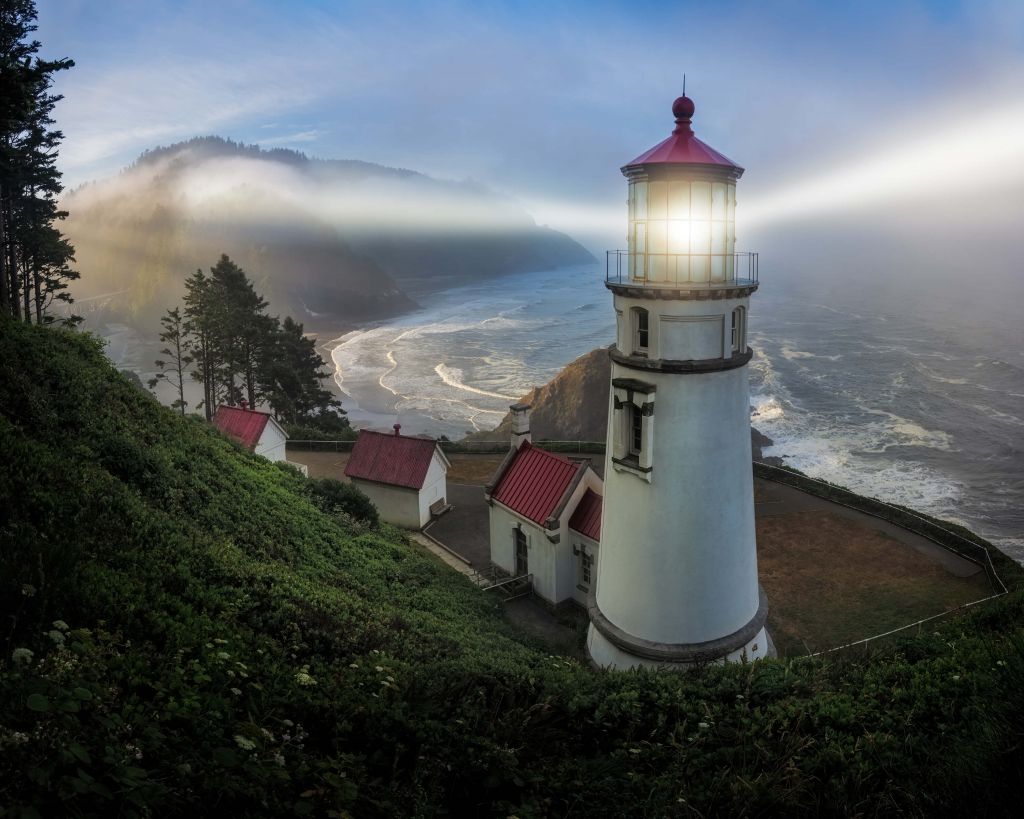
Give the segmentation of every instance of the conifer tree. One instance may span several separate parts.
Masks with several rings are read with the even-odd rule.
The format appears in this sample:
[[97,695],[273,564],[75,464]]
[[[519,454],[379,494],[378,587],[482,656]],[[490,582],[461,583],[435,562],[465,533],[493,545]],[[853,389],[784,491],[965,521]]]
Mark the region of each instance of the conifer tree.
[[169,310],[161,319],[163,330],[159,339],[168,345],[159,352],[168,358],[155,360],[158,371],[148,383],[150,389],[154,388],[160,381],[164,381],[176,389],[179,398],[172,402],[171,407],[178,408],[183,416],[187,405],[184,394],[185,375],[194,360],[192,354],[192,343],[185,331],[184,321],[179,308]]
[[207,420],[211,420],[217,401],[217,379],[219,352],[217,344],[218,332],[214,306],[214,293],[211,280],[198,268],[186,281],[184,332],[188,335],[192,346],[194,368],[191,376],[203,384],[203,399],[202,404]]
[[314,340],[306,337],[302,324],[287,316],[274,334],[272,344],[265,350],[261,369],[264,393],[276,416],[287,423],[295,424],[315,421],[320,416],[336,418],[343,413],[340,403],[329,390],[323,388],[322,383],[330,374],[316,349]]
[[273,332],[273,321],[264,313],[268,304],[255,290],[244,271],[226,255],[222,255],[219,261],[210,271],[220,346],[223,389],[228,401],[235,403],[241,398],[243,390],[250,405],[254,407],[260,398],[258,368],[262,350]]
[[62,96],[50,93],[54,73],[75,65],[70,59],[44,60],[36,56],[42,44],[29,38],[35,30],[36,9],[33,0],[0,0],[0,310],[28,322],[45,323],[53,319],[47,311],[55,300],[70,302],[66,283],[78,276],[70,267],[74,249],[53,225],[67,215],[57,207],[56,198],[63,189],[56,166],[57,148],[64,135],[53,128],[52,110]]

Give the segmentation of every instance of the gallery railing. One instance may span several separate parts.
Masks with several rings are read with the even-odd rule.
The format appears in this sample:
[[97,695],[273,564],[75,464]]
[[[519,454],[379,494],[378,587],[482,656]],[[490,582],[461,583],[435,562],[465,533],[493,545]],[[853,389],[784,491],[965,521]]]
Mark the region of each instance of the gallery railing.
[[662,287],[708,288],[746,286],[757,286],[759,279],[757,252],[717,253],[673,253],[631,252],[627,250],[608,250],[606,254],[606,283],[620,285]]

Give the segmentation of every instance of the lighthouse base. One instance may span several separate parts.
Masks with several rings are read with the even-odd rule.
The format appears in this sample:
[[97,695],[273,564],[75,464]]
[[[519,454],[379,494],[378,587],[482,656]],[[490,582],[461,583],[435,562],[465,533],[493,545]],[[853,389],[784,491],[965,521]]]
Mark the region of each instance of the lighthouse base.
[[596,667],[624,670],[641,667],[664,670],[683,670],[697,664],[735,662],[747,662],[775,656],[774,647],[766,628],[762,627],[752,639],[743,645],[724,654],[717,656],[710,652],[698,648],[701,644],[695,644],[691,659],[672,660],[656,659],[635,655],[608,640],[603,634],[591,625],[588,632],[587,643],[588,656]]
[[742,627],[730,634],[696,643],[668,643],[652,641],[629,633],[618,627],[605,616],[592,591],[588,604],[589,626],[587,640],[588,653],[592,662],[599,667],[624,669],[642,667],[665,669],[684,668],[699,664],[726,662],[745,662],[775,656],[775,649],[765,626],[768,612],[768,602],[763,589],[758,586],[759,606],[754,616]]

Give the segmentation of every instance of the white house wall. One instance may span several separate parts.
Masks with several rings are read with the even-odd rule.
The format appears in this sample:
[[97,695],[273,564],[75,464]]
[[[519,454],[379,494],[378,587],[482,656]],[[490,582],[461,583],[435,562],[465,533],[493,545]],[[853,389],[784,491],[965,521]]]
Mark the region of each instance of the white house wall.
[[527,570],[533,577],[534,591],[545,599],[554,602],[550,596],[553,592],[552,584],[547,580],[551,573],[551,544],[547,538],[543,528],[525,518],[519,516],[496,502],[489,507],[490,539],[491,562],[510,574],[515,573],[515,560],[514,531],[517,526],[521,526],[527,538]]
[[378,511],[381,518],[387,522],[404,528],[421,529],[419,496],[416,490],[352,478],[351,483],[367,495]]
[[421,527],[426,525],[431,520],[430,508],[436,501],[447,497],[446,484],[446,475],[447,467],[436,449],[425,477],[423,487],[419,492],[418,513]]
[[[586,608],[590,591],[595,588],[599,555],[599,543],[592,539],[573,530],[570,530],[571,551],[574,563],[574,575],[573,598],[579,605]],[[592,557],[590,582],[587,586],[583,584],[582,577],[581,556],[575,553],[581,547],[585,548],[587,554]]]
[[584,474],[583,478],[575,488],[561,516],[559,530],[559,542],[555,547],[553,557],[555,575],[552,579],[553,596],[549,599],[556,603],[576,598],[577,558],[573,553],[572,538],[580,536],[568,528],[568,523],[588,487],[600,495],[602,491],[602,481],[593,470],[587,469]]
[[260,455],[272,461],[286,461],[286,443],[287,437],[283,431],[272,419],[269,419],[254,450],[255,454]]

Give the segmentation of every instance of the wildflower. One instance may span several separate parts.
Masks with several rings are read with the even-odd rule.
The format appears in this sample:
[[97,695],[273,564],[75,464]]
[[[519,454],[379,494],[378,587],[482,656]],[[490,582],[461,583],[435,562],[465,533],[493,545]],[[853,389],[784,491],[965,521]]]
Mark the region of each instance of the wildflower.
[[294,726],[294,722],[289,719],[285,719],[281,721],[282,724],[288,727],[292,727]]
[[381,666],[376,666],[375,669],[378,673],[382,673],[384,670],[385,669]]
[[217,653],[217,658],[221,660],[226,660],[230,658],[230,654],[222,651]]
[[697,726],[701,729],[706,729],[710,727],[708,722],[699,722]]
[[256,749],[256,743],[253,741],[241,735],[235,735],[234,739],[237,745],[243,750],[250,751]]
[[285,759],[283,754],[279,753],[274,756],[274,760],[277,765],[283,767],[285,764]]
[[31,663],[34,656],[34,652],[26,648],[16,648],[12,653],[12,660],[15,665],[28,665]]
[[55,629],[54,630],[50,630],[47,634],[52,641],[53,641],[55,645],[59,646],[63,645],[65,640],[63,632]]
[[360,666],[356,663],[352,663],[348,666],[353,669],[358,669]]
[[270,741],[274,741],[274,734],[265,728],[261,728],[261,731],[264,737]]
[[952,678],[955,681],[959,681],[960,679],[960,675],[953,675]]
[[68,631],[70,626],[64,621],[59,619],[52,622],[52,626],[56,629],[63,631]]
[[300,685],[305,687],[314,686],[318,683],[309,673],[309,666],[307,665],[301,668],[295,675],[295,681]]
[[227,640],[219,638],[215,638],[212,642],[218,645],[225,645],[229,642]]
[[37,589],[31,584],[23,584],[21,588],[21,592],[23,596],[30,597],[35,596]]
[[231,692],[237,696],[239,696],[243,693],[240,689],[233,687],[229,689]]
[[395,678],[394,677],[389,675],[389,676],[385,677],[388,682],[395,682]]

